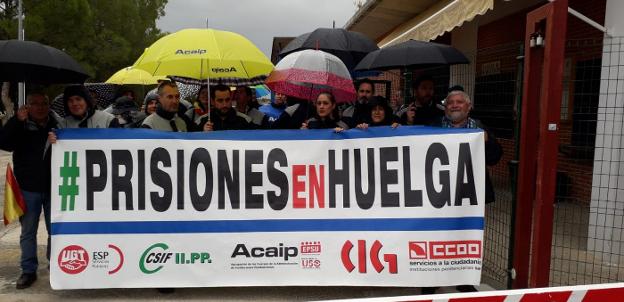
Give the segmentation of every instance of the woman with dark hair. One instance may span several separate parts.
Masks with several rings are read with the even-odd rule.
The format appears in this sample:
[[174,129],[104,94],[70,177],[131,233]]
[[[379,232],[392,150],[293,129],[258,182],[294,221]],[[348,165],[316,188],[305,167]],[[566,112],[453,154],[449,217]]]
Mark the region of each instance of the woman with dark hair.
[[63,95],[63,101],[65,112],[67,115],[59,125],[63,128],[114,128],[120,126],[117,120],[112,114],[106,113],[96,109],[96,105],[89,92],[83,85],[72,85],[65,88]]
[[334,129],[338,132],[345,130],[349,128],[347,124],[340,120],[337,108],[336,107],[336,101],[333,95],[329,92],[323,92],[318,95],[314,106],[316,110],[315,115],[302,124],[301,129]]
[[367,107],[367,112],[364,119],[366,121],[357,125],[357,128],[364,129],[373,126],[391,126],[395,128],[399,126],[399,118],[394,114],[392,109],[385,98],[380,96],[373,96],[368,100]]

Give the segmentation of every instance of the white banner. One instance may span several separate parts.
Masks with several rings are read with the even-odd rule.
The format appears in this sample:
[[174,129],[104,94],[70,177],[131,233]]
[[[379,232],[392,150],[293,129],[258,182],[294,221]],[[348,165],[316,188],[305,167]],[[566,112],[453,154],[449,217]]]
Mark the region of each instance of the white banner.
[[480,130],[418,127],[380,127],[366,130],[353,129],[339,134],[329,130],[228,131],[209,133],[172,133],[141,129],[66,129],[60,131],[52,153],[52,225],[51,284],[54,289],[99,288],[254,286],[437,286],[479,284],[482,264],[485,184],[484,135]]

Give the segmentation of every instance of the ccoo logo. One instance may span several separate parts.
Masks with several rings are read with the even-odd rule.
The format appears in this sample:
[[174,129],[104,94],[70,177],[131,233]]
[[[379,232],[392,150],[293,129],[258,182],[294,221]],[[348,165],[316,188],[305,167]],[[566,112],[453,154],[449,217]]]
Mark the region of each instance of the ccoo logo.
[[66,247],[59,253],[58,260],[58,264],[62,271],[68,274],[76,274],[80,273],[85,270],[88,265],[89,261],[89,256],[86,250],[80,246],[76,245],[71,245]]
[[427,242],[420,242],[410,241],[409,244],[409,259],[426,259],[428,258],[427,249]]

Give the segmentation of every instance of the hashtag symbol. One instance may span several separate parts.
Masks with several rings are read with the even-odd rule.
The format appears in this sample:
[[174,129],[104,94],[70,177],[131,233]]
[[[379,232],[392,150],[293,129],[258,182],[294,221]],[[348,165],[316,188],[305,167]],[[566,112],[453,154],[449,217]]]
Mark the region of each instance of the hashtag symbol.
[[75,197],[77,196],[79,191],[76,182],[79,175],[79,169],[77,165],[77,152],[64,152],[64,165],[60,169],[60,175],[62,178],[62,185],[59,186],[59,194],[61,197],[61,211],[65,211],[68,210],[68,202],[69,204],[69,210],[72,211],[74,210]]

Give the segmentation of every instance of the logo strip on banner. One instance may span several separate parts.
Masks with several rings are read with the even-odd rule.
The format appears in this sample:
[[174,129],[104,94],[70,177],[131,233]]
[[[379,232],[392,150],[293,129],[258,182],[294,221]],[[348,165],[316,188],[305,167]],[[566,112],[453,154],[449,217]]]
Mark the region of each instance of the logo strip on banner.
[[454,218],[405,218],[383,219],[300,219],[260,220],[230,220],[208,221],[140,221],[118,222],[61,222],[52,224],[52,235],[83,234],[119,234],[174,233],[242,233],[265,232],[330,232],[353,231],[443,231],[466,230],[483,230],[484,222],[483,217],[458,217]]
[[403,127],[399,130],[386,127],[374,127],[370,128],[365,131],[350,131],[338,133],[324,129],[307,129],[304,136],[299,130],[279,130],[279,135],[275,136],[275,131],[243,131],[237,130],[215,131],[211,133],[201,132],[171,132],[157,131],[149,129],[88,129],[88,131],[83,131],[86,129],[59,129],[57,134],[58,139],[67,140],[146,139],[168,139],[201,140],[248,141],[313,140],[335,140],[388,137],[395,137],[421,135],[438,135],[477,133],[482,132],[482,129],[457,128],[450,129],[433,127],[427,127],[412,126],[408,127]]

